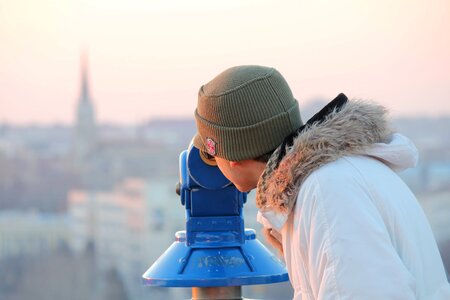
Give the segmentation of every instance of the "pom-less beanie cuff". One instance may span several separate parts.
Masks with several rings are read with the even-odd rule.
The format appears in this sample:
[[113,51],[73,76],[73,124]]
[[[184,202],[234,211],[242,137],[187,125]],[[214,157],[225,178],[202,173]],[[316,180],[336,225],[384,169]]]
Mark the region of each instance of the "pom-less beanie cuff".
[[[196,147],[204,151],[209,152],[205,145],[207,145],[206,139],[208,138],[216,143],[214,155],[224,158],[231,161],[238,161],[248,159],[256,158],[274,149],[282,143],[283,139],[294,131],[293,128],[298,128],[302,125],[297,102],[288,111],[277,115],[267,120],[252,125],[241,127],[223,127],[212,123],[207,120],[200,117],[196,111],[196,118],[198,133],[195,137],[193,142]],[[292,119],[298,121],[291,124]]]
[[298,103],[293,97],[290,88],[279,72],[274,69],[260,66],[238,66],[224,71],[206,85],[202,86],[199,92],[199,98],[195,115],[198,132],[193,141],[194,146],[211,154],[232,161],[237,161],[256,158],[278,147],[287,136],[303,125],[301,120]]

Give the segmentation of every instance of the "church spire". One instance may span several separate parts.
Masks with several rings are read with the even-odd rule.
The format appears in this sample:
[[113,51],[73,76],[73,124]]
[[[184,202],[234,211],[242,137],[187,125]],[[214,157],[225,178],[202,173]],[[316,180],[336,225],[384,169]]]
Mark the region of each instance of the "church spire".
[[88,66],[88,55],[86,49],[83,49],[81,53],[81,88],[80,101],[85,102],[91,102],[91,100],[89,90]]
[[82,159],[93,150],[97,143],[96,128],[96,122],[94,104],[90,94],[89,86],[88,67],[87,52],[82,49],[81,56],[81,88],[77,106],[75,130],[75,138],[74,142],[76,158]]

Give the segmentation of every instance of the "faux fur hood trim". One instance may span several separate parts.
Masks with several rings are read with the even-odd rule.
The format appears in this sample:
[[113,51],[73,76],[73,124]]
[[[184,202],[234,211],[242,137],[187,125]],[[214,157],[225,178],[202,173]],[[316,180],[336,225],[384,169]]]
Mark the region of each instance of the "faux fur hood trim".
[[357,100],[352,100],[343,105],[340,110],[334,110],[326,116],[323,122],[313,124],[305,128],[294,140],[293,145],[286,150],[286,155],[275,169],[277,156],[281,148],[277,148],[269,160],[257,186],[256,199],[257,205],[261,211],[273,211],[277,213],[289,214],[295,203],[301,185],[312,172],[325,164],[332,162],[344,156],[364,154],[369,147],[375,143],[386,143],[390,141],[392,132],[388,125],[386,116],[387,112],[385,108],[372,102]]

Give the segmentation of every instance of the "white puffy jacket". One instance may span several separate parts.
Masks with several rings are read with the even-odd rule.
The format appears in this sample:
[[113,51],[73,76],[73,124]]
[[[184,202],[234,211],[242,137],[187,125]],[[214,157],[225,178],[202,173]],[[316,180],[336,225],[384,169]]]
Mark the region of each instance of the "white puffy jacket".
[[259,203],[258,221],[271,230],[275,236],[279,233],[284,256],[291,282],[295,290],[294,299],[450,299],[450,288],[436,243],[427,220],[416,198],[394,171],[414,166],[417,161],[417,150],[407,138],[399,134],[393,134],[389,142],[372,144],[357,155],[345,155],[313,169],[300,184],[295,203],[290,209],[282,210],[274,208],[274,204],[264,206]]

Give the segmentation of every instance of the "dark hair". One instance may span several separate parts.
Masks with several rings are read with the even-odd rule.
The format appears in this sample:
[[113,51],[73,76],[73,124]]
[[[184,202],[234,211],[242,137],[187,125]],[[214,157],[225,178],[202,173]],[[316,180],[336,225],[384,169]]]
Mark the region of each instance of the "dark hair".
[[276,150],[274,149],[270,151],[255,158],[252,159],[259,162],[262,162],[267,163],[274,152]]
[[[267,163],[274,152],[276,150],[274,149],[270,151],[253,159],[253,160],[261,162]],[[215,161],[215,157],[204,151],[200,151],[201,155],[205,157],[206,159],[211,161]]]

